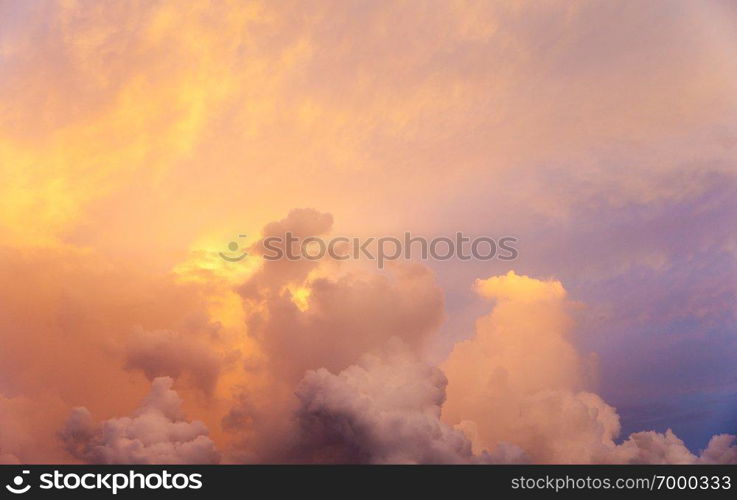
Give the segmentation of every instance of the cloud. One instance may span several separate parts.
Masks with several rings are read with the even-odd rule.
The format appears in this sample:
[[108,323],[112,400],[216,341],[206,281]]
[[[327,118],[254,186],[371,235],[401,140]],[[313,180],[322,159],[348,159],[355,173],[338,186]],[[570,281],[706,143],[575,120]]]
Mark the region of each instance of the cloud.
[[591,461],[600,455],[620,430],[617,414],[597,396],[584,390],[590,368],[586,359],[579,354],[569,339],[570,319],[567,313],[566,293],[560,282],[536,280],[510,271],[507,275],[477,281],[476,288],[483,297],[496,300],[496,305],[490,314],[478,320],[475,334],[471,339],[458,343],[442,366],[449,380],[448,399],[443,411],[444,419],[454,425],[468,419],[476,424],[477,433],[476,448],[493,450],[503,442],[513,443],[526,451],[532,461],[559,462]]
[[687,464],[696,462],[696,458],[685,446],[682,440],[677,437],[669,428],[664,434],[650,431],[634,433],[615,451],[620,462],[636,464]]
[[[137,403],[149,386],[146,379],[124,370],[126,363],[153,376],[168,375],[185,377],[182,389],[211,387],[214,377],[230,366],[227,355],[234,350],[223,348],[224,342],[208,343],[209,314],[196,286],[179,283],[169,274],[149,273],[137,267],[72,247],[23,249],[0,247],[0,280],[17,285],[0,289],[0,340],[4,348],[0,351],[0,393],[8,398],[8,405],[3,413],[4,428],[27,427],[28,443],[16,454],[24,462],[60,462],[69,459],[54,437],[73,406],[84,405],[97,415],[119,415]],[[180,332],[177,345],[154,333],[142,340],[140,331],[152,332],[169,331]],[[157,353],[151,351],[152,343],[168,349]],[[220,359],[216,372],[210,358]],[[191,352],[201,348],[199,357]]]
[[[250,252],[256,255],[262,256],[268,252],[273,255],[274,249],[278,249],[283,256],[300,255],[300,244],[305,238],[323,236],[329,232],[333,224],[333,216],[328,213],[322,213],[314,209],[292,209],[284,219],[267,224],[261,231],[262,237],[249,248]],[[319,266],[319,262],[303,258],[298,260],[282,258],[280,259],[264,259],[260,269],[253,274],[239,289],[239,293],[245,298],[256,298],[260,295],[267,295],[279,291],[288,284],[301,284],[306,279],[310,272]],[[287,248],[287,233],[300,240]],[[270,238],[276,238],[267,246],[267,240]]]
[[711,438],[706,448],[698,455],[692,453],[681,440],[669,428],[665,433],[661,433],[650,431],[633,433],[621,445],[617,446],[608,460],[615,463],[640,464],[733,464],[737,463],[737,436],[725,434],[716,435]]
[[394,338],[383,348],[361,356],[357,362],[335,373],[325,368],[309,369],[296,387],[297,405],[281,409],[292,414],[295,424],[284,428],[289,435],[275,456],[277,461],[356,463],[700,463],[727,462],[735,458],[734,436],[715,436],[700,457],[691,453],[674,433],[638,432],[617,444],[621,426],[616,410],[591,390],[595,371],[590,359],[580,354],[571,343],[570,303],[560,281],[540,280],[511,273],[478,281],[476,289],[482,296],[497,301],[491,313],[479,320],[474,338],[458,344],[440,370],[421,360],[413,349]]
[[[327,373],[339,373],[356,363],[367,353],[381,350],[389,339],[397,337],[414,353],[422,352],[444,318],[442,293],[429,269],[423,266],[410,264],[392,266],[383,274],[369,273],[350,263],[339,267],[333,262],[266,261],[238,288],[246,314],[245,323],[248,335],[258,346],[258,355],[247,358],[245,367],[249,382],[238,385],[231,409],[223,419],[224,428],[232,435],[236,460],[255,461],[291,460],[293,425],[292,415],[299,405],[293,394],[307,371],[323,369]],[[265,226],[263,236],[283,235],[288,230],[296,235],[325,234],[332,224],[332,217],[314,210],[293,210],[284,220]],[[252,247],[260,248],[263,238]]]
[[702,453],[700,457],[700,462],[710,464],[737,464],[737,435],[721,434],[712,437],[708,444],[706,449]]
[[175,378],[183,377],[191,384],[207,394],[212,394],[220,374],[228,365],[228,358],[219,352],[218,325],[211,325],[209,330],[189,329],[182,332],[174,332],[165,330],[149,331],[137,328],[127,341],[125,367],[129,369],[140,369],[149,380],[164,376]]
[[420,361],[400,341],[395,341],[387,348],[388,352],[382,355],[365,355],[358,363],[347,368],[336,375],[323,368],[308,371],[295,392],[301,404],[295,415],[298,420],[298,442],[295,453],[297,461],[347,463],[462,463],[474,461],[470,442],[463,432],[440,421],[441,407],[445,398],[446,379],[441,371]]
[[[725,410],[690,420],[705,433],[728,431],[732,375],[735,242],[729,215],[734,212],[737,66],[733,58],[735,9],[726,2],[617,2],[432,2],[422,3],[322,1],[306,6],[290,2],[205,2],[183,6],[177,1],[110,3],[80,0],[60,2],[0,2],[0,199],[0,283],[0,332],[1,456],[9,460],[54,462],[66,458],[53,436],[73,406],[83,405],[99,418],[126,414],[158,376],[172,376],[191,416],[204,421],[219,448],[237,449],[237,460],[286,459],[291,418],[301,403],[293,394],[306,372],[323,369],[337,377],[397,336],[418,356],[438,342],[455,350],[443,368],[449,381],[441,419],[471,437],[476,455],[487,449],[500,460],[646,460],[678,456],[679,445],[665,433],[635,438],[615,457],[619,419],[610,404],[654,408],[656,398],[675,411],[659,411],[658,432],[671,425],[691,448],[702,440],[685,435],[675,413],[713,396]],[[260,262],[257,244],[242,263],[225,263],[217,255],[237,234],[272,234],[329,234],[336,219],[358,236],[408,230],[436,234],[464,231],[519,234],[524,245],[516,269],[532,276],[556,276],[556,280],[499,277],[479,283],[479,291],[497,304],[470,341],[452,345],[472,330],[451,324],[437,337],[446,313],[459,324],[474,317],[467,285],[473,278],[507,272],[498,262],[433,262],[438,278],[423,266],[397,266],[377,276],[337,263]],[[567,293],[591,306],[586,339],[574,342]],[[729,436],[711,442],[701,460],[730,460]],[[596,360],[587,351],[601,352],[604,384],[596,386]],[[221,328],[187,328],[190,315]],[[622,420],[628,434],[639,418],[631,409]],[[518,411],[540,419],[514,419]]]
[[208,434],[206,426],[201,421],[185,421],[181,408],[182,402],[177,393],[171,389],[173,381],[167,377],[153,379],[150,393],[131,417],[113,418],[98,424],[94,422],[89,411],[85,407],[74,408],[59,436],[69,452],[78,459],[88,462],[110,464],[122,463],[147,464],[194,464],[215,463],[219,462],[219,454]]
[[[423,266],[410,264],[392,266],[387,274],[378,274],[362,271],[354,266],[331,271],[332,262],[281,259],[277,261],[265,260],[260,268],[238,288],[247,313],[246,323],[249,335],[259,342],[271,371],[279,377],[295,382],[308,370],[324,367],[337,373],[356,361],[362,354],[381,347],[389,338],[398,337],[415,349],[421,349],[427,339],[434,333],[444,317],[442,290],[438,287],[430,270]],[[309,209],[291,211],[287,219],[265,226],[263,236],[283,236],[288,230],[298,236],[325,234],[331,228],[332,216]],[[253,246],[262,246],[263,238]]]
[[439,325],[443,317],[443,303],[442,294],[429,271],[419,266],[395,268],[390,276],[354,273],[335,278],[319,278],[309,283],[308,307],[303,311],[296,305],[287,291],[265,301],[265,312],[249,320],[249,332],[259,339],[273,369],[289,379],[301,377],[305,370],[323,367],[337,372],[354,362],[364,353],[382,346],[387,339],[397,336],[418,350]]
[[664,434],[650,431],[633,433],[621,445],[614,442],[621,432],[618,413],[598,395],[586,389],[593,385],[593,368],[588,359],[576,351],[571,339],[570,305],[561,282],[553,280],[541,280],[510,273],[477,281],[476,289],[482,296],[496,301],[492,312],[478,320],[474,337],[457,344],[442,367],[448,378],[448,398],[443,410],[444,421],[472,429],[474,450],[492,449],[511,444],[523,450],[526,458],[533,463],[689,463],[734,460],[734,436],[715,436],[701,456],[694,456],[670,429]]

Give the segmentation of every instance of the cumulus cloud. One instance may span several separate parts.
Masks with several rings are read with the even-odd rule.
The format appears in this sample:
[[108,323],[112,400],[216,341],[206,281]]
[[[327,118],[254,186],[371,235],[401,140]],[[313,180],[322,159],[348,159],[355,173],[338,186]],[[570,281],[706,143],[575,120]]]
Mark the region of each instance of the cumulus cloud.
[[474,449],[494,449],[512,444],[523,450],[525,459],[535,463],[673,463],[728,462],[733,460],[737,447],[733,446],[735,435],[715,436],[701,456],[694,455],[670,429],[664,434],[650,431],[633,433],[621,445],[615,442],[620,432],[620,420],[615,409],[590,390],[592,371],[589,361],[576,350],[570,337],[571,322],[568,311],[571,306],[561,283],[554,280],[540,280],[511,272],[507,274],[477,281],[476,288],[482,296],[496,301],[492,312],[479,320],[473,338],[457,344],[442,366],[449,380],[447,402],[443,408],[444,419],[451,424],[458,424],[472,430]]
[[[249,337],[258,345],[259,355],[250,359],[245,367],[250,374],[249,383],[238,386],[232,407],[222,422],[228,433],[239,435],[238,460],[289,460],[294,447],[291,439],[294,423],[291,417],[300,404],[294,397],[295,388],[308,371],[323,369],[327,373],[339,373],[358,362],[364,354],[382,350],[390,338],[400,339],[411,352],[421,353],[444,319],[442,291],[428,268],[410,264],[391,266],[384,275],[366,272],[355,266],[336,267],[334,262],[285,261],[267,261],[238,288],[246,313],[245,322]],[[301,236],[327,233],[332,223],[332,216],[309,209],[291,211],[287,218],[264,227],[263,236],[282,236],[288,231]],[[253,247],[258,248],[264,243],[262,238]]]
[[478,320],[475,334],[471,339],[458,343],[442,366],[449,379],[448,400],[444,408],[444,418],[453,425],[468,419],[475,423],[477,435],[476,447],[493,450],[503,442],[512,443],[525,450],[532,461],[557,462],[591,461],[599,457],[619,431],[619,421],[615,411],[594,394],[586,392],[587,360],[578,353],[568,338],[571,321],[567,311],[566,293],[560,282],[538,280],[510,272],[506,275],[478,281],[476,287],[481,296],[497,301],[490,314]]
[[669,428],[664,434],[650,431],[634,433],[615,451],[616,461],[625,463],[642,464],[685,464],[694,463],[697,459],[686,447],[681,439],[680,440]]
[[737,464],[737,436],[728,434],[720,434],[712,437],[707,446],[700,456],[700,462],[710,464]]
[[110,464],[128,463],[145,464],[218,463],[219,454],[213,442],[208,436],[208,429],[201,421],[186,421],[181,408],[182,402],[177,393],[171,389],[173,381],[167,377],[153,379],[150,393],[131,417],[114,418],[95,424],[89,411],[85,407],[74,408],[59,436],[69,452],[78,459],[88,462]]
[[737,463],[737,436],[725,434],[716,435],[711,438],[706,448],[699,454],[692,453],[680,438],[674,434],[669,428],[665,433],[648,431],[633,433],[620,445],[613,450],[607,461],[614,463],[637,464],[733,464]]
[[[269,461],[356,463],[721,463],[735,460],[734,435],[715,436],[701,455],[694,455],[674,433],[637,432],[619,444],[620,423],[617,411],[593,391],[595,365],[575,348],[571,336],[570,302],[560,281],[540,280],[512,272],[476,282],[479,294],[496,302],[490,314],[480,319],[474,337],[457,345],[441,369],[422,361],[415,346],[393,337],[377,347],[364,347],[368,353],[341,369],[309,368],[295,388],[296,402],[267,410],[244,395],[223,423],[228,426],[250,425],[262,434],[265,428],[279,429],[283,439],[273,439],[267,455]],[[323,330],[323,342],[338,342],[341,330]],[[308,331],[298,326],[284,331],[298,334]],[[308,314],[314,303],[307,310],[294,309],[296,315]],[[280,427],[274,423],[275,417],[284,419]],[[344,295],[357,284],[350,281]],[[265,459],[257,453],[248,460]],[[315,366],[326,360],[316,359]]]
[[[476,281],[477,294],[495,302],[491,312],[478,320],[473,338],[458,343],[439,370],[421,361],[423,342],[434,335],[443,317],[443,299],[431,273],[422,266],[395,266],[390,277],[350,271],[323,276],[319,265],[280,262],[278,272],[267,263],[238,289],[248,310],[246,321],[249,334],[257,341],[264,358],[250,369],[266,374],[262,387],[242,387],[223,423],[228,431],[245,436],[233,458],[248,461],[304,461],[378,463],[404,462],[591,463],[688,463],[728,460],[733,450],[728,438],[714,439],[702,456],[693,455],[673,433],[640,432],[619,443],[620,419],[615,409],[595,393],[596,357],[580,353],[573,343],[571,310],[576,307],[559,281],[537,279],[513,273]],[[331,219],[313,210],[300,210],[263,231],[271,236],[289,230],[305,234],[329,232]],[[404,346],[397,350],[395,338]]]
[[475,460],[469,440],[463,432],[444,423],[440,419],[447,381],[442,371],[419,360],[399,341],[392,342],[384,355],[365,355],[360,361],[335,375],[323,368],[308,371],[296,390],[300,405],[296,413],[298,421],[298,444],[295,451],[297,460],[308,461],[346,463],[462,463]]

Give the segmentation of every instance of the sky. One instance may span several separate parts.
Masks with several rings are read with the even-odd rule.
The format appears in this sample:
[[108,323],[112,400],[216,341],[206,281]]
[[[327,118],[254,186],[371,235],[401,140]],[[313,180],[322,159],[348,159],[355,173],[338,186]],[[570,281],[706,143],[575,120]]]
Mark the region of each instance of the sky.
[[[267,1],[0,1],[0,463],[258,463],[262,462],[457,463],[737,463],[737,93],[737,6],[728,0],[686,1]],[[430,238],[454,235],[516,237],[516,260],[398,260],[381,269],[366,261],[269,261],[259,250],[269,235],[396,237],[407,231]],[[249,255],[234,263],[219,257],[233,240]]]

